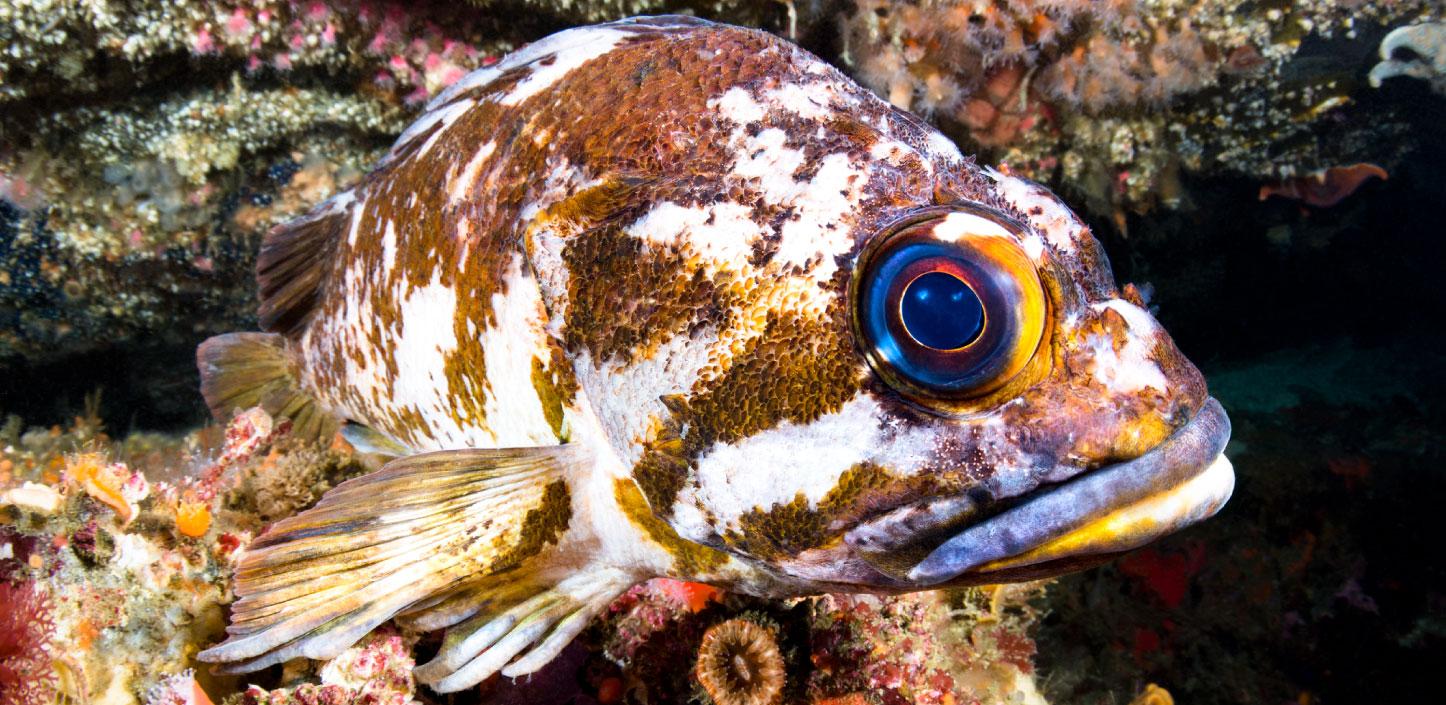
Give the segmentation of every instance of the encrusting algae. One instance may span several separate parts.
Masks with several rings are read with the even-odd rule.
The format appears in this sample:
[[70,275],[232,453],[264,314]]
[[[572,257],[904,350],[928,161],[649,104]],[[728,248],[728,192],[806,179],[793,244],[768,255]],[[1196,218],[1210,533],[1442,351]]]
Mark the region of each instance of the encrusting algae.
[[[143,702],[154,686],[193,667],[193,654],[219,634],[232,562],[261,526],[251,487],[271,482],[269,475],[289,476],[301,468],[286,455],[271,457],[267,450],[286,445],[288,423],[274,424],[261,410],[243,413],[224,430],[208,429],[177,439],[138,434],[121,441],[110,440],[93,417],[79,417],[70,429],[20,431],[15,420],[0,437],[0,466],[8,469],[0,483],[0,597],[27,631],[13,631],[0,624],[0,645],[13,638],[17,644],[15,667],[26,667],[26,679],[69,701],[120,705]],[[202,672],[195,681],[220,696],[237,685]],[[0,669],[0,703],[13,705],[10,687]],[[316,467],[329,467],[313,450],[299,456]],[[346,473],[346,460],[330,460],[332,472]],[[43,605],[43,612],[27,611],[26,605]],[[47,696],[30,704],[41,705],[52,702]]]
[[[1348,61],[1326,62],[1311,48],[1333,43],[1338,46],[1392,24],[1438,17],[1440,5],[1423,1],[1392,3],[1299,2],[1291,4],[1171,1],[1063,2],[1056,1],[899,3],[871,0],[847,13],[845,59],[863,81],[898,106],[935,116],[950,134],[1023,175],[1060,184],[1096,214],[1184,206],[1181,179],[1189,175],[1239,175],[1262,179],[1282,179],[1353,161],[1394,161],[1404,152],[1389,147],[1404,137],[1400,117],[1360,112],[1352,95],[1367,83]],[[1431,75],[1429,60],[1387,62],[1369,77],[1372,84],[1389,75]],[[1436,57],[1429,23],[1397,32],[1400,45],[1418,42],[1423,56]],[[1339,138],[1342,130],[1380,134],[1381,139],[1319,140],[1312,132],[1328,120]]]

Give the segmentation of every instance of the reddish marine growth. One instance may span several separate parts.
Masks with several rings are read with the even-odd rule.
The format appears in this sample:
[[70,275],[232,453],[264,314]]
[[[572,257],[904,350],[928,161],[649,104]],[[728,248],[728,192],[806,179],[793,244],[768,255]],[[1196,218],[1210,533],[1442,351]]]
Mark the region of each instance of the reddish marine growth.
[[49,601],[34,583],[20,583],[0,582],[0,705],[43,705],[53,701],[56,687],[56,677],[51,665],[49,641],[54,628],[51,618]]
[[1175,97],[1207,86],[1224,67],[1249,63],[1254,47],[1241,47],[1232,65],[1194,29],[1188,17],[1170,25],[1156,23],[1141,4],[1121,0],[1093,3],[1038,1],[981,3],[897,4],[866,0],[846,23],[861,79],[899,107],[946,115],[966,126],[972,138],[985,147],[1008,144],[1043,121],[1049,123],[1056,108],[1093,114],[1140,105],[1164,105]]
[[216,16],[193,27],[189,48],[198,56],[227,54],[244,58],[248,73],[267,68],[284,71],[303,66],[334,62],[338,52],[364,57],[379,66],[371,80],[377,89],[402,96],[407,103],[420,104],[431,94],[452,83],[485,59],[455,26],[444,27],[425,12],[403,3],[363,3],[353,11],[340,14],[321,1],[288,0],[254,7],[239,4],[228,11],[219,8]]
[[1332,207],[1351,195],[1367,181],[1373,178],[1388,179],[1388,173],[1381,167],[1368,163],[1357,163],[1351,165],[1322,169],[1303,176],[1263,185],[1259,192],[1259,200],[1263,201],[1274,195],[1301,201],[1308,205],[1323,208]]

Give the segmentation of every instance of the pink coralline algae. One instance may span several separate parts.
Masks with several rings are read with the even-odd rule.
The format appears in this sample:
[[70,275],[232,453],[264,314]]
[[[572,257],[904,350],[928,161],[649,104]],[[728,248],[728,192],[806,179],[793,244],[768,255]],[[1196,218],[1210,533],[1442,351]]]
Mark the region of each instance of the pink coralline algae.
[[239,702],[243,705],[408,705],[413,702],[414,684],[411,673],[414,664],[408,643],[394,631],[384,629],[374,633],[323,666],[320,673],[320,684],[309,683],[285,689],[267,690],[253,685],[243,692]]
[[47,705],[53,701],[56,689],[56,676],[52,667],[49,642],[54,628],[51,618],[49,601],[34,583],[15,583],[0,581],[0,705]]
[[212,701],[196,680],[192,670],[187,670],[180,673],[163,679],[147,692],[145,705],[214,705]]
[[403,3],[364,3],[341,12],[318,0],[277,2],[242,2],[217,4],[214,15],[191,29],[190,48],[196,56],[227,55],[242,58],[248,73],[270,68],[285,72],[302,66],[334,64],[349,51],[379,68],[372,77],[375,87],[415,104],[453,82],[488,58],[434,19]]

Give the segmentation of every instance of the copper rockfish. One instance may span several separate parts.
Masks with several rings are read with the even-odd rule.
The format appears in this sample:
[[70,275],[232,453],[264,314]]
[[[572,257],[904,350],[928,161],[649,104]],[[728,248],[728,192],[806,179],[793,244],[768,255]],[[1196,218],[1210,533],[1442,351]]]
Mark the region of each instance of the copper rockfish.
[[894,108],[814,56],[769,34],[684,18],[641,18],[559,32],[467,76],[437,96],[365,179],[267,236],[258,259],[261,333],[223,334],[198,349],[205,398],[218,417],[258,403],[313,438],[342,434],[360,449],[392,456],[375,472],[336,486],[314,508],[274,524],[249,547],[237,571],[229,639],[200,656],[237,672],[300,657],[330,658],[387,619],[447,632],[441,652],[415,674],[439,692],[459,690],[497,673],[523,675],[544,666],[615,597],[635,583],[663,575],[768,597],[839,591],[887,593],[1035,578],[1098,563],[1215,513],[1233,489],[1226,414],[1132,288],[1118,289],[1100,247],[1073,212],[1041,186],[977,165],[921,119]]

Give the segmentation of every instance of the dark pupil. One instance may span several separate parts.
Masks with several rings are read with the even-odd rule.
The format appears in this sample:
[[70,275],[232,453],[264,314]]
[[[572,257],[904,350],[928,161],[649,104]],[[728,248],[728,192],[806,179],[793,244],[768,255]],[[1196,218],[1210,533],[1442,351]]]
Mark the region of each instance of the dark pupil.
[[978,296],[960,279],[947,273],[937,271],[923,274],[912,281],[904,290],[901,306],[902,321],[909,334],[920,344],[934,349],[949,350],[962,347],[973,341],[981,332],[983,323],[983,308]]

